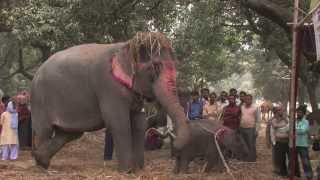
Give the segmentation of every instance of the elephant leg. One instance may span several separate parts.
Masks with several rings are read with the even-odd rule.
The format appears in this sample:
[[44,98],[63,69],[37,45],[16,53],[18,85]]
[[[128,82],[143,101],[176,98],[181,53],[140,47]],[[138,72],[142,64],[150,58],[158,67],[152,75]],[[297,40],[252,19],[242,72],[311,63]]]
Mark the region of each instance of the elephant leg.
[[180,169],[179,167],[180,171],[180,172],[184,173],[188,173],[188,169],[190,160],[187,158],[182,158],[180,161]]
[[134,167],[138,169],[142,169],[144,165],[144,140],[146,124],[146,120],[145,113],[141,112],[133,112],[131,116],[132,137],[132,141],[133,159]]
[[190,157],[190,152],[182,152],[180,153],[182,154],[178,155],[176,163],[176,167],[178,168],[178,173],[188,173],[188,170],[189,164],[192,159]]
[[51,138],[47,140],[47,142],[41,144],[37,150],[33,153],[37,164],[38,165],[46,169],[48,168],[50,163],[50,159],[62,148],[65,144],[82,136],[83,132],[66,132],[56,127],[55,131],[55,135]]
[[209,173],[211,169],[218,166],[222,163],[218,150],[215,144],[214,143],[210,143],[208,149],[206,156],[206,159],[207,163],[205,168],[205,172]]
[[180,156],[176,156],[175,167],[173,172],[176,174],[180,173],[181,156],[180,158]]
[[174,171],[172,171],[176,174],[181,173],[188,173],[188,168],[190,160],[186,158],[180,157],[181,156],[177,157],[176,156],[176,161]]
[[32,155],[35,159],[38,166],[46,168],[49,166],[47,165],[50,159],[45,159],[43,153],[42,149],[45,149],[44,146],[47,146],[48,143],[52,137],[53,133],[53,131],[50,127],[50,129],[43,129],[35,131],[34,130],[35,139],[35,143],[32,149]]
[[176,151],[178,151],[174,149],[173,142],[174,141],[173,137],[169,135],[170,141],[170,154],[171,158],[174,158],[176,155]]
[[117,160],[118,158],[119,167],[119,171],[128,173],[132,171],[134,168],[132,150],[132,130],[129,115],[129,111],[128,113],[124,111],[119,113],[119,110],[112,110],[108,115],[106,119],[112,121],[110,122],[106,122],[106,124],[110,124],[116,152]]

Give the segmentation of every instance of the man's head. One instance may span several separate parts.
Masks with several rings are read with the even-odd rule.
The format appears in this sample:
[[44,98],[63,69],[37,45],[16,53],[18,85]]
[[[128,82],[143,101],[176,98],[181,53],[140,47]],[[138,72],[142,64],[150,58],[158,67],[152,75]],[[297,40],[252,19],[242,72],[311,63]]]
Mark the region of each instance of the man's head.
[[208,88],[202,88],[201,91],[201,95],[204,99],[208,100],[209,98],[209,94],[210,92]]
[[1,102],[5,105],[6,108],[8,103],[9,103],[10,99],[10,97],[8,96],[4,96],[1,98]]
[[211,92],[209,96],[210,102],[212,105],[215,101],[217,97],[216,93],[215,92],[212,92],[212,94]]
[[195,90],[191,92],[191,97],[193,101],[195,101],[199,99],[199,92]]
[[236,97],[233,95],[229,95],[228,97],[229,105],[233,105],[236,104]]
[[231,88],[229,91],[229,94],[232,95],[236,96],[237,98],[237,90],[235,88]]
[[302,118],[306,113],[307,108],[306,110],[307,106],[305,105],[300,105],[296,110],[297,119],[302,119]]
[[226,91],[221,91],[220,96],[221,101],[225,101],[228,95]]
[[281,104],[277,104],[279,105],[274,106],[272,110],[275,116],[283,116],[283,115],[285,111],[285,109],[283,105]]
[[248,106],[250,106],[252,103],[253,98],[251,94],[247,94],[244,99],[245,100],[244,103]]
[[240,91],[239,95],[240,97],[240,101],[243,102],[244,102],[245,96],[248,94],[244,91]]

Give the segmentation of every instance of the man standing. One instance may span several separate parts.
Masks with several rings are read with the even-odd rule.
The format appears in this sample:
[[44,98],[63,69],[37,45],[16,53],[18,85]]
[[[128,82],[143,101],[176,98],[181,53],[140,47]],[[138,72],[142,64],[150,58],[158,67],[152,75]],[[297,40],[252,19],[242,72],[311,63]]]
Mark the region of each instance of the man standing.
[[242,106],[244,103],[245,96],[248,94],[244,91],[240,91],[239,95],[239,99],[240,101],[239,106]]
[[229,104],[227,100],[228,95],[226,91],[221,91],[220,96],[217,103],[219,107],[220,110],[224,110],[222,109]]
[[201,91],[201,100],[203,104],[203,106],[204,106],[209,103],[209,96],[210,92],[208,88],[202,88]]
[[223,125],[230,128],[230,129],[237,130],[239,129],[240,121],[241,111],[240,107],[236,105],[235,98],[235,96],[231,95],[228,96],[229,104],[223,108],[222,117]]
[[191,94],[191,100],[188,104],[188,109],[187,116],[189,120],[193,120],[202,119],[203,108],[203,104],[199,97],[199,95],[198,91],[193,91]]
[[296,152],[298,156],[299,156],[303,167],[304,173],[307,179],[308,180],[312,180],[313,176],[313,173],[310,161],[309,152],[309,122],[305,117],[306,109],[306,105],[302,105],[297,108],[296,113],[297,118],[296,125]]
[[281,105],[278,106],[273,108],[274,117],[270,120],[271,122],[271,128],[273,129],[272,134],[273,153],[274,157],[275,172],[279,175],[284,177],[288,176],[288,171],[287,163],[286,163],[289,157],[289,120],[285,114],[284,113],[284,107]]
[[20,103],[18,104],[17,105],[17,110],[19,119],[18,132],[19,142],[19,146],[21,149],[22,150],[27,150],[31,149],[32,145],[32,138],[31,119],[31,113],[29,109],[28,108],[28,104],[26,103]]
[[210,95],[209,102],[210,103],[208,103],[204,106],[203,113],[204,118],[212,120],[217,120],[220,114],[220,109],[219,111],[218,104],[216,102],[216,95],[213,91]]
[[234,88],[231,88],[229,91],[229,95],[232,95],[236,97],[236,103],[239,107],[240,103],[240,100],[238,95],[238,91]]
[[112,146],[114,146],[112,134],[111,134],[110,130],[106,130],[105,133],[105,139],[104,154],[104,158],[105,162],[107,160],[112,160],[114,147]]
[[258,108],[259,107],[252,103],[253,98],[252,95],[248,94],[249,95],[246,95],[244,104],[241,107],[241,117],[240,128],[240,132],[244,139],[246,143],[249,150],[248,157],[245,158],[246,161],[251,162],[255,162],[256,160],[256,137],[258,136],[260,119],[260,112]]

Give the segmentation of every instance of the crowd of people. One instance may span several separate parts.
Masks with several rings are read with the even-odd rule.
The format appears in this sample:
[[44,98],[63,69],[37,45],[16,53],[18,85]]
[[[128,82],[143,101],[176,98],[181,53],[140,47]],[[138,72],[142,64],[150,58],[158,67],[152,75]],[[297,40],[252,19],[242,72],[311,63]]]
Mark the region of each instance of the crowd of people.
[[4,96],[1,98],[0,107],[0,146],[1,160],[15,160],[18,158],[19,150],[31,150],[32,146],[32,138],[31,115],[30,110],[28,106],[28,98],[27,93],[23,92],[15,97]]
[[[262,122],[261,119],[260,109],[258,104],[254,103],[252,95],[242,91],[238,94],[236,89],[233,88],[229,90],[229,95],[226,91],[222,91],[218,97],[215,92],[211,92],[206,88],[199,91],[192,91],[190,99],[186,104],[183,104],[187,118],[191,121],[201,121],[201,119],[209,119],[213,121],[218,121],[228,128],[239,131],[245,142],[249,150],[248,157],[243,157],[242,160],[248,162],[255,162],[257,158],[256,151],[256,138],[258,137]],[[267,132],[268,145],[272,148],[272,157],[274,168],[274,173],[283,177],[288,177],[290,173],[290,162],[291,160],[289,144],[289,119],[284,106],[280,103],[273,106],[273,115],[268,121],[266,132]],[[304,175],[308,180],[313,178],[313,171],[311,166],[309,153],[311,141],[316,141],[320,142],[320,127],[318,134],[310,136],[309,120],[306,119],[306,105],[300,105],[296,111],[296,137],[295,174],[297,177],[301,177],[300,168],[300,163],[304,172]],[[320,180],[320,162],[317,169],[318,173],[318,180]],[[320,151],[320,144],[318,149]]]
[[[285,107],[280,104],[273,108],[273,117],[271,118],[267,127],[267,139],[268,145],[271,145],[272,149],[273,160],[274,168],[275,173],[281,176],[288,176],[289,173],[292,166],[290,162],[293,158],[296,160],[294,165],[295,169],[295,174],[297,177],[301,177],[300,169],[300,165],[299,161],[301,161],[302,166],[306,179],[311,180],[313,179],[313,172],[310,160],[309,152],[310,148],[311,141],[315,142],[320,140],[319,135],[310,136],[310,129],[309,120],[306,119],[306,114],[307,110],[305,105],[299,106],[296,111],[296,150],[295,157],[291,157],[291,151],[289,145],[289,120],[287,115],[285,112]],[[319,164],[317,170],[318,175],[317,179],[320,180]]]
[[[261,119],[259,106],[254,103],[252,95],[242,91],[238,94],[237,90],[233,88],[229,90],[229,93],[222,91],[218,97],[215,92],[211,92],[205,88],[200,91],[192,91],[189,99],[184,106],[185,113],[189,121],[201,121],[201,119],[207,119],[220,122],[225,126],[231,129],[238,131],[243,138],[248,148],[249,152],[247,157],[243,157],[242,161],[255,162],[257,158],[256,151],[256,139],[259,134]],[[16,160],[18,157],[19,150],[27,150],[32,148],[32,140],[31,117],[30,109],[28,106],[28,94],[22,93],[13,97],[3,96],[0,103],[0,151],[2,160]],[[272,148],[272,157],[275,173],[281,176],[289,176],[292,156],[289,146],[289,120],[284,106],[280,104],[276,104],[273,108],[273,115],[268,122],[266,130],[266,134],[268,146]],[[295,172],[296,176],[300,177],[299,159],[300,160],[304,171],[304,175],[308,180],[313,178],[313,170],[310,161],[309,151],[310,142],[320,142],[320,128],[318,134],[310,136],[310,127],[309,122],[306,118],[306,106],[302,105],[297,108],[296,113],[296,157]],[[113,153],[113,142],[111,133],[107,130],[106,135],[104,160],[111,160]],[[318,180],[320,180],[320,163],[317,169],[318,173]],[[151,136],[153,131],[150,131]],[[319,144],[318,150],[320,150]]]
[[256,162],[256,138],[257,138],[260,126],[260,113],[259,106],[254,103],[252,95],[242,91],[238,94],[237,90],[234,88],[229,89],[229,94],[225,91],[221,92],[219,98],[215,92],[211,92],[206,87],[199,92],[197,91],[191,91],[191,100],[186,104],[185,111],[188,119],[192,121],[195,120],[208,119],[221,122],[225,126],[229,128],[240,132],[249,150],[248,157],[243,157],[243,160],[250,162]]

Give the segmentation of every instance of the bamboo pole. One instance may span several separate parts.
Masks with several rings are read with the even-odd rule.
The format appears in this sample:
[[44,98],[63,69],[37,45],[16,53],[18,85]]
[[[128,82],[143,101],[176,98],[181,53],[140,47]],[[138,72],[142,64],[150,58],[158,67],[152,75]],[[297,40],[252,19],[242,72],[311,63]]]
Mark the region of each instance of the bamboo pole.
[[298,32],[299,4],[299,0],[294,0],[293,24],[292,31],[293,29],[292,53],[292,60],[291,73],[290,94],[290,146],[291,150],[290,167],[291,171],[290,172],[290,180],[295,180],[296,150],[296,141],[295,139],[296,135],[296,130],[295,126],[296,122],[295,116],[296,104],[297,84],[297,61],[299,56],[297,47],[298,45]]
[[308,22],[312,17],[313,13],[320,7],[320,1],[319,1],[314,8],[310,10],[304,18],[297,23],[297,27],[300,27],[304,25],[304,23]]

